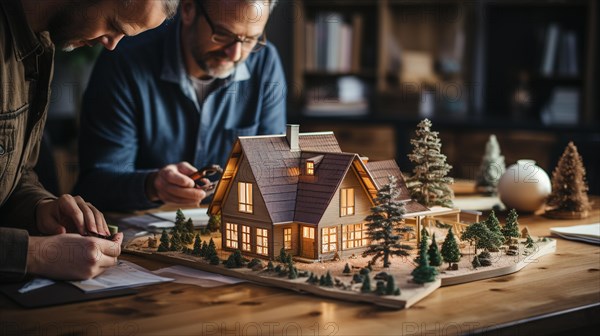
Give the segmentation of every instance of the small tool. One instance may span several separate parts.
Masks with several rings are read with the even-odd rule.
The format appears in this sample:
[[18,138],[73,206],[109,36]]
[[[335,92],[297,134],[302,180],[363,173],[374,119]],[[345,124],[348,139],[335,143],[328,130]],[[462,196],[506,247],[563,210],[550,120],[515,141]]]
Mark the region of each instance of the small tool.
[[190,175],[189,177],[194,180],[198,188],[204,190],[207,195],[212,194],[216,188],[217,182],[212,182],[205,184],[201,184],[201,179],[211,176],[217,173],[222,174],[223,170],[219,165],[214,164],[207,166],[200,169],[196,172]]

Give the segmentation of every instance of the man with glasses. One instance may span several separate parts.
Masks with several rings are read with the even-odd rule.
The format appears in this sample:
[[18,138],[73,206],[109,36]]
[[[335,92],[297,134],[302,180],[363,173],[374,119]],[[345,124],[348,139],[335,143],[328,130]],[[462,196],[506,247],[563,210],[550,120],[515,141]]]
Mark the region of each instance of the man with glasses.
[[80,151],[80,176],[75,190],[104,210],[148,209],[167,203],[182,206],[199,204],[206,195],[189,176],[199,168],[212,164],[224,165],[237,136],[284,133],[285,127],[286,84],[279,57],[274,47],[267,42],[265,28],[275,1],[221,0],[182,0],[177,20],[159,30],[131,40],[111,54],[103,53],[97,62],[84,97],[81,120]]

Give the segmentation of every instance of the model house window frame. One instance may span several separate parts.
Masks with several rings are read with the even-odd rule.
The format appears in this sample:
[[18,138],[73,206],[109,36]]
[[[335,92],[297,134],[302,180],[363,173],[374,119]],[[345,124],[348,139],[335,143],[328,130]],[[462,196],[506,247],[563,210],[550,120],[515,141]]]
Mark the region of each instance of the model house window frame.
[[314,176],[315,172],[315,162],[311,160],[307,160],[305,164],[305,172],[307,176]]
[[321,252],[326,253],[335,252],[337,249],[337,227],[333,226],[334,227],[328,227],[322,228],[321,233]]
[[248,213],[253,214],[253,192],[252,187],[253,189],[252,183],[246,182],[238,182],[238,208],[239,212]]
[[314,239],[314,237],[315,229],[312,227],[304,226],[303,229],[303,238],[310,239]]
[[268,242],[269,237],[268,234],[268,229],[258,228],[256,228],[256,253],[262,255],[267,255],[267,257],[269,253],[268,250],[269,245]]
[[351,216],[355,214],[355,193],[354,188],[340,188],[340,217]]
[[251,252],[252,248],[251,241],[251,227],[246,225],[241,225],[241,230],[242,240],[241,249],[242,251]]
[[292,228],[284,228],[283,231],[283,237],[284,249],[287,250],[291,250],[292,248]]
[[342,230],[342,248],[345,249],[361,248],[367,245],[367,240],[366,235],[367,229],[365,223],[361,223],[357,224],[353,224],[343,225]]
[[238,224],[230,223],[226,223],[225,231],[225,235],[226,247],[231,248],[237,249],[239,245],[239,241],[238,230],[239,226]]

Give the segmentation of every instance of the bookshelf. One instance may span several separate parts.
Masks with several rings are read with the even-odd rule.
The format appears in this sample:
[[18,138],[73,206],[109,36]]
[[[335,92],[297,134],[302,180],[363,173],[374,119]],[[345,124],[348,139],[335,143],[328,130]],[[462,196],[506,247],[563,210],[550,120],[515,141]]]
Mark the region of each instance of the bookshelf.
[[[427,117],[431,118],[491,121],[509,117],[514,122],[557,126],[576,127],[599,123],[597,95],[598,85],[598,3],[593,0],[474,0],[381,0],[377,1],[359,0],[294,1],[293,43],[294,57],[292,69],[291,116],[300,118],[306,116],[378,118],[382,120]],[[339,81],[345,77],[355,81],[354,89],[345,99]],[[359,114],[350,108],[358,102],[364,102],[366,109]],[[319,111],[319,105],[330,105],[330,111]],[[331,111],[337,101],[337,111]]]
[[[497,134],[508,163],[528,155],[550,173],[568,140],[575,140],[583,155],[591,192],[600,193],[600,159],[596,154],[600,149],[600,84],[599,25],[600,5],[594,0],[294,0],[288,8],[294,13],[289,21],[294,38],[288,42],[291,57],[288,72],[290,82],[288,120],[302,124],[303,131],[338,129],[346,134],[340,141],[342,149],[376,153],[375,160],[393,152],[401,168],[411,169],[406,155],[415,125],[424,117],[430,118],[443,137],[445,150],[457,178],[470,178],[489,133]],[[340,99],[340,79],[349,78],[360,83],[360,89],[348,94],[367,105],[358,109]],[[344,67],[315,66],[319,51],[329,55],[329,50],[337,50],[337,57],[347,57]],[[315,33],[317,24],[326,25],[328,20],[352,30],[351,36],[339,37],[346,33],[325,34],[318,38]],[[340,49],[340,38],[351,43]],[[337,36],[334,43],[325,36]],[[366,141],[376,137],[380,140]]]

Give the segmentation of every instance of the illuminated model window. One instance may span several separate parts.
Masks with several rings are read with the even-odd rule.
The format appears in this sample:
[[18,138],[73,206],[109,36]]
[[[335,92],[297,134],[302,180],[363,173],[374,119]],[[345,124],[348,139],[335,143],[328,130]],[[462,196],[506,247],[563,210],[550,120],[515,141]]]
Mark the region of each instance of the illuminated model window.
[[323,253],[336,251],[337,249],[337,227],[331,227],[327,228],[323,228],[322,231],[322,245],[321,243],[322,251]]
[[313,174],[314,176],[314,162],[312,161],[306,161],[306,175],[312,176]]
[[238,224],[226,223],[226,246],[230,248],[238,248]]
[[238,193],[239,211],[247,213],[253,213],[253,208],[252,187],[252,183],[238,182]]
[[241,247],[243,251],[251,251],[250,236],[250,227],[245,225],[244,225],[241,226],[242,230],[242,245]]
[[303,227],[303,238],[314,239],[314,228],[308,227]]
[[342,245],[344,249],[349,248],[353,248],[365,246],[367,245],[366,232],[366,224],[351,224],[349,225],[344,225],[343,228]]
[[256,231],[256,253],[259,254],[264,255],[268,255],[268,230],[266,229],[257,228]]
[[292,249],[292,229],[290,228],[284,228],[284,249],[288,250]]
[[347,216],[354,215],[355,209],[355,197],[353,188],[342,188],[340,194],[340,216]]

